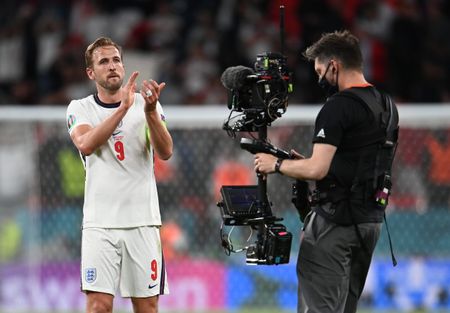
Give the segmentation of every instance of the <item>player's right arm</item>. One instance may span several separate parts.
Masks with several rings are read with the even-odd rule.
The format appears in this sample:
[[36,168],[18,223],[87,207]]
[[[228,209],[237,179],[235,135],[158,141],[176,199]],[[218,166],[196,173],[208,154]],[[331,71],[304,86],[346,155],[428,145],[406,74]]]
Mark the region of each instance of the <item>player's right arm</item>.
[[120,106],[107,118],[95,127],[85,124],[80,125],[73,129],[70,135],[73,142],[77,148],[82,154],[87,156],[93,153],[101,146],[106,143],[120,122],[126,114],[128,110],[134,102],[135,84],[136,77],[138,76],[138,72],[133,72],[125,86],[121,88],[122,98]]
[[101,146],[106,143],[126,113],[128,111],[120,106],[114,111],[115,112],[101,123],[94,127],[87,124],[80,125],[73,129],[70,135],[73,142],[77,148],[82,154],[87,156],[91,154],[95,151]]

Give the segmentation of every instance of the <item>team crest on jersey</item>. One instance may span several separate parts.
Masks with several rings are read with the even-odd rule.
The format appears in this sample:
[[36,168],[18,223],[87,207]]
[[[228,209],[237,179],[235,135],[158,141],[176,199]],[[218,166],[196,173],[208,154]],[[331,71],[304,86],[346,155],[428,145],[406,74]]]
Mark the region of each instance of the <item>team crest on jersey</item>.
[[96,280],[97,276],[97,273],[96,268],[86,268],[85,271],[85,281],[88,283],[92,283]]
[[69,131],[70,131],[72,127],[76,124],[76,119],[75,115],[71,114],[68,116],[67,125]]

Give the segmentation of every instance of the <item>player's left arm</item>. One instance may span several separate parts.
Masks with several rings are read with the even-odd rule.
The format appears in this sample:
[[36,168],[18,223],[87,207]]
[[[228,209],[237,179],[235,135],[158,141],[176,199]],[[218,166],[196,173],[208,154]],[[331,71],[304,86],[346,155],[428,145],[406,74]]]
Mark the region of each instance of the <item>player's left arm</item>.
[[169,159],[172,155],[173,151],[173,143],[172,138],[163,121],[162,122],[161,114],[157,110],[150,112],[145,112],[145,114],[148,126],[149,127],[150,139],[151,144],[159,158],[165,160]]
[[165,83],[159,84],[152,80],[148,81],[144,80],[142,86],[140,93],[145,98],[145,104],[144,111],[148,127],[149,127],[150,139],[151,144],[154,150],[160,159],[167,160],[172,156],[173,150],[173,140],[157,108],[158,101],[161,90],[165,87]]

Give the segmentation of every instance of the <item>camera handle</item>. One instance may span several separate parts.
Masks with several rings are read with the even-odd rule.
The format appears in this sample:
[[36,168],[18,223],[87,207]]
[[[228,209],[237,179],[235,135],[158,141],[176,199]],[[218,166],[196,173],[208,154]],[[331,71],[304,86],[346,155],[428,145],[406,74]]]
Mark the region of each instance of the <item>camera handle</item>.
[[279,158],[286,159],[292,159],[295,157],[290,153],[286,151],[278,148],[266,142],[265,142],[258,140],[247,138],[241,138],[240,145],[241,148],[246,150],[253,154],[260,153],[264,153],[271,154]]

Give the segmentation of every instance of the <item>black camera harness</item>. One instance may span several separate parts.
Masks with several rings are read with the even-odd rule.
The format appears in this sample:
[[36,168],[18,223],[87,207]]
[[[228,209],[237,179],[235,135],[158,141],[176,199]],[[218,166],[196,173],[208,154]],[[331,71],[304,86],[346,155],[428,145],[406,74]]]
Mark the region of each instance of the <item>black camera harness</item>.
[[[373,114],[376,120],[380,122],[380,127],[368,133],[357,134],[348,139],[344,144],[348,147],[357,147],[360,138],[369,138],[369,142],[381,141],[378,138],[384,138],[384,141],[378,144],[373,174],[368,177],[367,173],[361,174],[362,155],[359,159],[356,172],[349,192],[341,188],[328,192],[323,192],[319,190],[313,191],[311,198],[311,205],[330,203],[332,198],[334,201],[348,199],[360,184],[369,184],[372,179],[372,186],[371,190],[375,191],[375,201],[380,209],[385,210],[392,187],[391,176],[392,163],[394,158],[398,142],[398,113],[390,97],[377,91],[376,97],[370,96],[365,92],[358,88],[352,88],[341,92],[335,96],[349,97],[368,107]],[[370,254],[370,251],[364,242],[360,231],[355,220],[352,208],[350,205],[349,210],[351,221],[354,226],[362,247],[365,252]],[[385,221],[393,266],[397,265],[385,212],[383,212],[383,217]],[[368,198],[364,195],[364,202]]]

